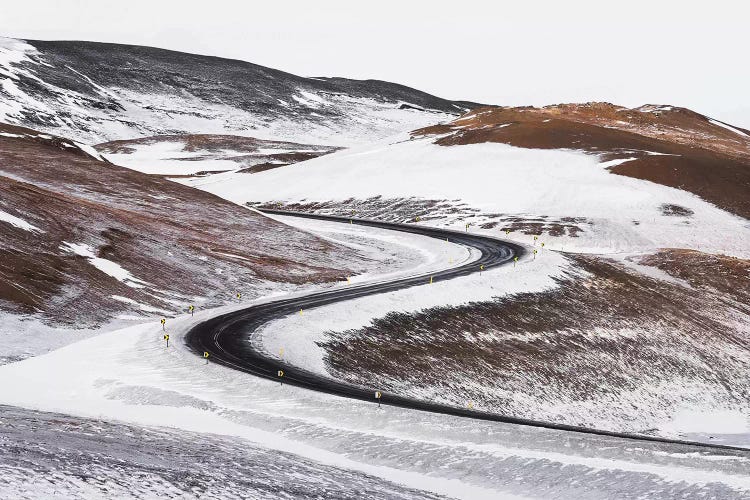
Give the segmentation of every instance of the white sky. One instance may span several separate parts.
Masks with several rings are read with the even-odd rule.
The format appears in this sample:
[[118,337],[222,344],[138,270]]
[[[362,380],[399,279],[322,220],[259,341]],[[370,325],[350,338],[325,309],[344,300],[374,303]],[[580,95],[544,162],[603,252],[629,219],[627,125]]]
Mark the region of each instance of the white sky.
[[373,3],[354,0],[273,0],[257,1],[130,0],[120,3],[103,0],[46,0],[24,1],[0,0],[0,35],[34,39],[79,39],[139,44],[241,59],[306,76],[338,76],[381,79],[405,84],[443,97],[509,105],[603,100],[629,106],[651,103],[680,105],[750,129],[750,77],[749,50],[750,2],[717,0],[706,2],[659,0],[578,1],[382,0]]

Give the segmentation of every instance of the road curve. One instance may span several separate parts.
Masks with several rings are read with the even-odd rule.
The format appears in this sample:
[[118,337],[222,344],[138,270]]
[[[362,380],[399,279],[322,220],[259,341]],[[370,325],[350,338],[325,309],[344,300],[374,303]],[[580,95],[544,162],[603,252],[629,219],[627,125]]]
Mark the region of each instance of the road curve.
[[[244,309],[217,316],[195,326],[186,334],[185,341],[189,348],[199,355],[208,352],[212,362],[260,377],[279,381],[278,370],[284,370],[283,383],[336,395],[376,403],[375,395],[376,387],[368,388],[350,384],[292,366],[278,359],[269,357],[250,342],[251,335],[262,325],[278,318],[297,313],[301,309],[309,309],[364,296],[388,292],[429,283],[430,277],[437,282],[480,271],[480,265],[485,269],[508,264],[516,257],[522,257],[526,252],[523,246],[487,236],[410,224],[402,224],[352,218],[274,210],[261,210],[265,213],[340,222],[400,231],[443,239],[479,250],[482,254],[478,259],[454,268],[382,282],[359,284],[251,306]],[[749,451],[746,447],[678,440],[638,434],[609,431],[515,417],[417,400],[382,391],[381,404],[469,418],[635,440],[685,445],[719,449]]]

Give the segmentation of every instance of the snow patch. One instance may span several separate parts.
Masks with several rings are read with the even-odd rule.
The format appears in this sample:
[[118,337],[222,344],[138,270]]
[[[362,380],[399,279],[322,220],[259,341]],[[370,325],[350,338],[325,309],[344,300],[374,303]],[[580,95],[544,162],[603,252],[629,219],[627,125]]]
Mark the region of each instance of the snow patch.
[[128,271],[118,264],[112,261],[96,256],[93,248],[86,244],[79,244],[65,242],[59,247],[63,250],[85,258],[96,268],[102,272],[133,288],[143,288],[150,284],[135,277]]
[[29,232],[38,233],[44,233],[44,231],[22,219],[0,210],[0,221],[8,223],[15,227]]

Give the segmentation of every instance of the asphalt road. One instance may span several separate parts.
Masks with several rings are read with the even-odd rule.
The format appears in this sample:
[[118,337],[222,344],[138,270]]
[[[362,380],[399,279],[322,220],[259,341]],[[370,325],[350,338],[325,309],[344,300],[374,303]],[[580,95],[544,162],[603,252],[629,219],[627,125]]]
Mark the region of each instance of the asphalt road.
[[[378,403],[375,394],[378,387],[361,387],[297,368],[275,358],[268,357],[249,341],[252,333],[262,325],[275,319],[297,313],[301,309],[309,309],[364,296],[378,294],[420,285],[427,285],[432,277],[434,282],[450,279],[498,266],[512,264],[514,257],[523,257],[527,252],[522,245],[485,236],[411,224],[401,224],[333,216],[298,213],[279,210],[262,210],[266,213],[341,222],[401,231],[445,240],[479,250],[482,256],[475,261],[438,272],[405,277],[389,281],[355,285],[314,293],[301,297],[282,299],[214,317],[194,327],[186,336],[186,344],[199,356],[208,351],[210,361],[260,377],[280,381],[278,371],[283,370],[283,383],[340,396]],[[380,404],[476,419],[635,440],[723,449],[748,450],[741,447],[662,438],[653,436],[609,431],[521,418],[422,401],[381,391]]]

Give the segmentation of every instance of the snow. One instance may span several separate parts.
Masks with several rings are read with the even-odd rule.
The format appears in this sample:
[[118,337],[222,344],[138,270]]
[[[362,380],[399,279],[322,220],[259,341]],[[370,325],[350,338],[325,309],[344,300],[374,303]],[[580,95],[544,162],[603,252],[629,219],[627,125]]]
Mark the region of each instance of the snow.
[[710,119],[709,120],[710,122],[715,125],[722,127],[744,137],[750,138],[750,135],[744,132],[724,123],[716,120]]
[[[685,248],[749,258],[750,226],[746,220],[722,210],[691,193],[642,180],[609,173],[595,156],[573,151],[525,149],[494,143],[444,147],[433,144],[433,138],[412,139],[401,136],[370,145],[338,152],[298,164],[256,174],[250,178],[235,174],[216,175],[209,181],[183,182],[239,203],[254,202],[344,201],[349,198],[362,200],[378,196],[397,199],[458,200],[486,214],[514,215],[523,218],[545,216],[555,219],[574,217],[587,219],[578,236],[545,236],[548,248],[603,254],[650,252],[660,248]],[[467,218],[449,213],[430,214],[436,218],[426,223],[461,228]],[[679,205],[695,212],[690,218],[664,216],[661,210],[663,204]],[[498,219],[479,214],[467,220],[475,224]],[[511,237],[524,243],[529,243],[529,236],[514,232]],[[501,235],[499,231],[488,230],[490,234]]]
[[74,144],[85,153],[97,160],[104,161],[103,156],[91,146],[89,145],[74,141]]
[[[149,426],[167,426],[192,432],[205,432],[244,439],[259,446],[329,465],[365,473],[404,485],[458,498],[547,497],[552,490],[564,498],[586,489],[595,497],[618,497],[617,490],[626,483],[629,491],[645,496],[662,496],[675,488],[704,489],[721,488],[714,496],[747,494],[750,490],[750,457],[708,452],[639,443],[637,449],[615,440],[488,422],[467,422],[458,418],[388,407],[377,409],[374,404],[334,397],[263,380],[208,363],[187,350],[182,343],[182,336],[194,324],[229,308],[169,320],[167,330],[173,340],[166,349],[158,322],[139,325],[94,337],[45,355],[0,367],[0,403]],[[597,477],[596,481],[579,481],[588,474]],[[734,460],[715,460],[729,455]]]
[[[117,301],[136,306],[141,310],[145,312],[160,314],[164,315],[169,316],[173,314],[173,312],[162,309],[156,308],[145,304],[139,303],[132,299],[125,297],[117,295],[111,295],[110,297]],[[128,319],[126,318],[121,318],[122,319]]]
[[[241,166],[236,161],[214,158],[202,158],[207,151],[184,151],[184,143],[179,141],[161,141],[150,144],[133,144],[127,146],[135,151],[131,153],[103,153],[102,156],[114,164],[149,174],[174,175],[191,175],[203,171],[217,171],[236,170]],[[226,156],[235,156],[239,153],[229,151]]]
[[0,221],[8,223],[13,226],[20,229],[30,232],[39,233],[43,233],[44,231],[22,219],[18,217],[12,215],[4,211],[0,210]]
[[604,168],[609,168],[638,159],[637,157],[630,157],[632,158],[617,159],[606,161],[600,163],[600,166]]
[[118,264],[105,258],[97,257],[93,248],[86,244],[80,244],[64,242],[61,246],[61,250],[70,252],[87,259],[95,268],[133,288],[142,288],[149,283],[135,277],[128,271]]
[[692,408],[686,408],[677,413],[671,421],[665,424],[665,427],[671,428],[673,432],[683,434],[695,434],[699,433],[708,434],[712,433],[727,434],[750,434],[750,417],[739,412],[730,410],[698,411]]
[[314,108],[318,108],[326,105],[330,105],[330,103],[315,93],[299,89],[297,91],[300,95],[291,95],[292,99],[305,106]]
[[[622,497],[624,486],[631,495],[656,498],[680,491],[701,491],[707,496],[739,496],[750,492],[750,456],[614,440],[497,423],[475,421],[384,406],[381,410],[371,403],[340,398],[267,381],[209,363],[188,350],[183,342],[185,333],[196,323],[248,304],[198,311],[194,318],[184,314],[167,322],[171,347],[165,346],[161,324],[155,321],[100,334],[49,353],[0,367],[0,403],[39,410],[196,432],[206,432],[245,440],[268,451],[294,454],[297,458],[367,474],[406,486],[456,498],[568,497],[586,492],[593,497]],[[553,277],[565,268],[558,254],[546,251],[535,259],[463,278],[305,312],[299,331],[279,328],[285,320],[290,329],[299,316],[276,322],[265,334],[266,341],[286,335],[285,359],[296,356],[294,344],[307,345],[321,331],[344,324],[360,324],[384,311],[415,308],[546,288],[554,285]],[[374,256],[389,247],[396,265],[381,262],[381,276],[374,269],[369,277],[373,282],[389,272],[428,272],[431,267],[444,267],[446,259],[471,259],[471,254],[453,244],[428,238],[367,230],[353,225],[295,220],[295,224],[352,247],[370,247]],[[94,251],[84,245],[69,245],[75,252],[91,260]],[[268,296],[253,302],[260,303],[274,299]],[[581,477],[596,477],[596,481],[581,481]]]
[[[404,132],[454,118],[454,114],[398,108],[394,102],[383,102],[373,98],[351,96],[343,94],[326,94],[325,98],[317,93],[298,87],[290,97],[298,106],[290,106],[286,99],[273,98],[290,109],[302,107],[299,113],[271,117],[263,112],[247,111],[222,102],[218,99],[204,99],[186,92],[164,93],[156,88],[137,90],[116,87],[106,88],[96,82],[92,77],[72,68],[68,69],[92,88],[94,93],[121,106],[125,110],[98,109],[87,105],[90,96],[44,80],[44,56],[24,41],[2,38],[0,44],[0,121],[28,126],[25,116],[37,114],[39,123],[50,123],[44,126],[33,124],[36,128],[86,144],[96,144],[113,140],[157,135],[187,133],[226,134],[310,144],[337,146],[359,145],[400,132]],[[40,98],[15,83],[22,78],[33,80],[36,87],[41,87],[46,95]],[[334,113],[323,117],[311,116],[310,112],[324,108]]]

